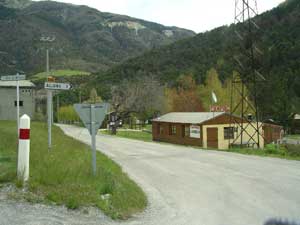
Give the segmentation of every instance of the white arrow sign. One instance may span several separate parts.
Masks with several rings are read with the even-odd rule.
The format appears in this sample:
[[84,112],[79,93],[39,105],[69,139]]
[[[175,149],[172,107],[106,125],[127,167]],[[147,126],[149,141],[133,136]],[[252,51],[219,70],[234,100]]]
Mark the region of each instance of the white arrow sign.
[[69,90],[71,87],[72,86],[68,83],[58,83],[46,82],[44,87],[46,88],[44,89],[57,90]]
[[24,80],[26,79],[26,75],[9,75],[7,76],[1,76],[1,81],[13,81]]

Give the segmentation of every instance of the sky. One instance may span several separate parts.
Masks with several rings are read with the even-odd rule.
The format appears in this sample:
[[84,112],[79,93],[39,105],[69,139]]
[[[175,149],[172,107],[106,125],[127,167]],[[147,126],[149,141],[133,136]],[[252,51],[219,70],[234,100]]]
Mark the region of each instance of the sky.
[[[126,15],[137,18],[159,23],[168,26],[175,26],[192,30],[198,33],[212,29],[223,25],[227,25],[234,22],[234,8],[235,0],[57,0],[55,1],[71,3],[78,5],[86,5],[104,12],[108,12]],[[285,0],[257,0],[259,14],[276,6]]]

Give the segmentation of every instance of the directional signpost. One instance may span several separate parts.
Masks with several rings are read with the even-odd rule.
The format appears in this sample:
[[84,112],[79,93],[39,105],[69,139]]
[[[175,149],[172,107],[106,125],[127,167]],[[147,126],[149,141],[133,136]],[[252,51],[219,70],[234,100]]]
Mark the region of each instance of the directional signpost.
[[50,82],[46,82],[44,87],[46,88],[44,89],[57,90],[69,90],[71,87],[71,85],[67,83],[58,83]]
[[16,81],[16,93],[17,101],[16,99],[17,107],[17,130],[18,128],[17,132],[19,135],[19,121],[20,115],[19,117],[20,112],[20,108],[19,103],[20,103],[19,94],[19,81],[21,80],[25,80],[26,78],[26,76],[24,75],[17,74],[15,75],[1,76],[1,81]]
[[[49,82],[45,82],[44,88],[48,90],[47,97],[47,103],[48,121],[48,148],[51,149],[52,145],[52,131],[51,133],[52,125],[53,114],[52,99],[52,91],[55,90],[69,90],[71,87],[72,86],[68,83],[61,83]],[[50,77],[48,80],[50,81]]]
[[26,79],[26,75],[20,75],[16,74],[18,75],[11,75],[5,76],[1,76],[1,81],[13,81],[24,80]]
[[109,103],[102,103],[100,104],[75,104],[74,107],[75,110],[84,124],[85,126],[88,130],[91,136],[92,146],[92,165],[93,173],[95,176],[96,172],[96,136],[97,132],[101,125],[107,113],[109,107]]

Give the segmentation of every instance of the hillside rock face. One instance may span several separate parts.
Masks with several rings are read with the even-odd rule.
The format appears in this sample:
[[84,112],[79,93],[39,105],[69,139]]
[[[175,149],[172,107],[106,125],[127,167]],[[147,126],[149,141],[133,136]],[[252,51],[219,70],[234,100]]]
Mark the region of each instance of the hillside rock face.
[[[138,55],[148,50],[172,43],[178,40],[196,35],[191,31],[174,27],[166,27],[162,25],[141,20],[125,16],[102,12],[85,6],[78,6],[50,1],[36,2],[23,1],[0,0],[0,28],[1,32],[0,41],[0,66],[3,72],[12,72],[16,70],[21,70],[28,73],[32,73],[44,70],[45,54],[46,47],[50,48],[51,64],[53,69],[75,69],[84,70],[92,72],[105,70],[127,59]],[[55,37],[55,41],[50,43],[40,41],[42,37],[48,36]]]
[[31,1],[29,0],[0,0],[0,5],[10,8],[12,8],[21,9],[26,7],[30,5],[31,3]]

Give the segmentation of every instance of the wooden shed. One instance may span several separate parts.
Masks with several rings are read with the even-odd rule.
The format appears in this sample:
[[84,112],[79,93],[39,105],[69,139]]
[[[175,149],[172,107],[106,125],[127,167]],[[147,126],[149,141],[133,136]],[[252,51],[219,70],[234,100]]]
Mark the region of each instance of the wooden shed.
[[[193,112],[189,113],[183,112],[185,113],[169,113],[157,118],[152,121],[153,127],[152,125],[153,140],[156,141],[166,142],[185,145],[199,146],[205,148],[228,149],[230,145],[239,144],[240,128],[236,125],[231,124],[230,114],[223,112]],[[255,133],[254,126],[247,126],[247,133],[251,135]],[[260,135],[260,149],[265,145],[264,138]],[[251,142],[248,135],[244,134],[242,139],[246,142]],[[242,119],[236,116],[234,120],[242,123]],[[263,132],[263,124],[259,123],[261,135]],[[278,136],[272,134],[272,138],[276,138]],[[275,130],[270,130],[270,132],[275,132]],[[256,141],[258,137],[254,137]],[[245,123],[246,128],[247,123]]]
[[291,133],[294,134],[300,134],[300,114],[294,114],[292,118],[291,125]]

